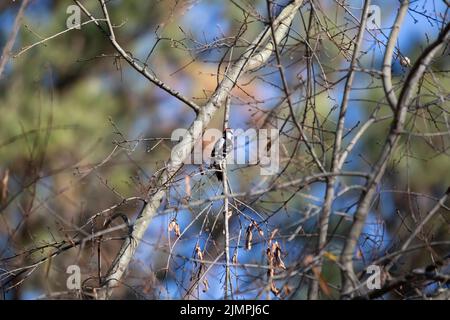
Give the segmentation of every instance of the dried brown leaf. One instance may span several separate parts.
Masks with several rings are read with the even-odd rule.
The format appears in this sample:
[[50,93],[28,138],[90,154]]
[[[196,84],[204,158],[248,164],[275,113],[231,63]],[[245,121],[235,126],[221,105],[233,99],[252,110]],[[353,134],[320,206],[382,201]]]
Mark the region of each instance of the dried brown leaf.
[[275,257],[274,261],[275,263],[275,267],[277,267],[281,268],[285,270],[286,268],[284,263],[282,260],[281,255],[282,253],[280,245],[279,246],[278,242],[275,242],[273,246],[273,256]]
[[258,232],[261,237],[264,237],[264,231],[260,228],[258,228]]
[[292,291],[292,289],[289,285],[285,284],[283,287],[284,294],[287,296],[289,296]]
[[170,232],[174,230],[176,224],[176,220],[172,220],[169,224],[168,227],[168,231]]
[[252,221],[253,225],[255,226],[258,231],[259,235],[262,237],[264,236],[264,232],[263,231],[259,225],[256,221]]
[[203,264],[203,254],[198,244],[197,243],[195,250],[196,254],[196,258],[201,261],[202,261]]
[[181,236],[180,228],[178,223],[177,222],[174,230],[176,236],[179,237]]
[[272,249],[268,248],[267,247],[266,254],[268,261],[269,266],[273,265],[272,264],[273,259],[273,255],[271,250]]
[[207,279],[205,278],[203,281],[203,283],[204,287],[202,291],[205,293],[206,292],[209,290],[209,284]]

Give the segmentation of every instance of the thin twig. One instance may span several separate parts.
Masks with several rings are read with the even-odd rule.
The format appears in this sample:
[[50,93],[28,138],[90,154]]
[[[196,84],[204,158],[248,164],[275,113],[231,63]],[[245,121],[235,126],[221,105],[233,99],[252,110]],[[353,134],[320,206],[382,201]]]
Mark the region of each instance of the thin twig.
[[[116,38],[113,25],[109,17],[108,11],[104,0],[99,0],[108,26],[108,34],[111,43],[121,57],[125,59],[129,64],[131,66],[151,82],[174,97],[181,101],[185,104],[191,108],[197,113],[200,111],[200,107],[194,102],[190,100],[177,91],[168,86],[167,84],[159,79],[148,71],[146,64],[141,64],[138,60],[134,58],[125,50],[124,50],[116,40]],[[95,20],[92,15],[78,0],[74,0],[75,2],[80,8],[91,20]],[[101,26],[98,22],[94,23],[102,30],[104,31]]]
[[[225,278],[224,299],[227,300],[228,298],[228,292],[230,292],[232,297],[232,285],[230,271],[230,256],[229,243],[230,239],[229,232],[229,219],[231,215],[229,208],[228,188],[227,167],[227,162],[226,157],[223,158],[221,167],[223,178],[224,211],[223,213],[224,217],[224,229],[225,235],[224,239],[225,253],[226,267]],[[223,133],[228,128],[231,100],[229,95],[225,104],[224,112]],[[226,145],[227,141],[225,140],[223,148],[226,150],[227,146]]]

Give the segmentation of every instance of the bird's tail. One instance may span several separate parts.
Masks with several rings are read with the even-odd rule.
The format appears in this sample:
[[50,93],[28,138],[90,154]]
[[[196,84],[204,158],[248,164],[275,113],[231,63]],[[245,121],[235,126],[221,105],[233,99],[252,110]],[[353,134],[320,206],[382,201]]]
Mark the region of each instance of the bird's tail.
[[218,163],[214,162],[212,166],[215,170],[215,174],[218,180],[219,181],[223,181],[223,172],[221,167]]

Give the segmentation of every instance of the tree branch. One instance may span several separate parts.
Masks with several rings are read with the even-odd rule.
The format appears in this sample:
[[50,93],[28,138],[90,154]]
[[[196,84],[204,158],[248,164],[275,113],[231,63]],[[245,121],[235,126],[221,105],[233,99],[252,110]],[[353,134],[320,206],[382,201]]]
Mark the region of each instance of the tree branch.
[[[362,44],[364,32],[366,28],[366,24],[370,0],[366,0],[364,6],[358,31],[357,40],[354,47],[352,59],[346,81],[338,120],[333,148],[331,168],[331,172],[335,173],[339,172],[343,163],[339,161],[341,155],[341,145],[343,137],[345,120],[347,111],[348,103],[352,86],[360,48]],[[319,234],[318,249],[319,255],[326,245],[329,222],[332,206],[335,196],[335,189],[336,176],[330,176],[327,180],[326,194],[321,216],[320,215],[319,226],[320,229]],[[308,298],[315,301],[318,297],[319,289],[319,281],[317,279],[312,281],[308,294]],[[322,271],[322,257],[319,257],[317,268],[319,275]]]
[[[188,133],[181,142],[175,146],[177,152],[172,152],[172,157],[168,160],[167,165],[158,178],[158,186],[155,192],[148,195],[147,203],[137,218],[135,222],[131,240],[124,242],[115,261],[113,262],[102,287],[100,297],[106,299],[112,294],[113,290],[119,283],[133,257],[137,247],[141,241],[150,222],[156,213],[163,199],[168,184],[179,169],[183,166],[183,162],[187,156],[191,153],[195,143],[201,136],[203,130],[198,130],[199,124],[203,129],[207,126],[211,119],[225,102],[231,91],[240,77],[244,72],[245,67],[263,38],[270,28],[266,27],[246,49],[238,60],[232,65],[214,93],[212,95],[206,105],[200,109],[195,120],[188,129]],[[280,17],[289,17],[291,12],[294,11],[301,5],[302,1],[296,0],[296,6],[289,6],[282,10]]]
[[392,60],[401,25],[409,6],[409,0],[404,0],[401,5],[399,9],[392,29],[387,44],[383,61],[382,76],[382,80],[387,100],[391,109],[395,112],[398,102],[392,84],[392,77],[391,72],[392,64]]
[[21,21],[23,17],[26,7],[28,6],[29,0],[23,0],[20,7],[15,19],[12,31],[4,48],[2,54],[0,58],[0,80],[2,77],[2,75],[5,67],[10,57],[12,48],[13,48],[20,26]]
[[[150,73],[147,68],[147,65],[141,63],[124,50],[116,40],[116,38],[113,25],[109,17],[109,14],[104,0],[99,0],[107,23],[108,29],[108,35],[111,43],[121,57],[127,61],[129,65],[151,82],[174,97],[181,101],[185,104],[191,108],[198,114],[201,108],[194,102],[190,100],[179,92],[175,90],[170,87],[165,83]],[[90,19],[94,21],[97,26],[104,32],[105,31],[92,15],[78,0],[73,0],[80,8]]]
[[[224,214],[224,230],[225,234],[224,245],[226,265],[225,279],[224,300],[228,299],[228,292],[230,292],[232,296],[232,285],[230,271],[230,254],[229,243],[230,239],[229,230],[229,220],[231,213],[229,210],[229,202],[228,193],[229,195],[227,172],[227,162],[226,157],[222,160],[221,171],[222,169],[223,181],[224,209],[223,216]],[[232,97],[228,96],[225,106],[224,115],[223,132],[228,126],[230,110],[231,98]],[[226,150],[226,144],[222,147]],[[225,144],[227,143],[225,140]],[[229,291],[228,289],[229,284]]]

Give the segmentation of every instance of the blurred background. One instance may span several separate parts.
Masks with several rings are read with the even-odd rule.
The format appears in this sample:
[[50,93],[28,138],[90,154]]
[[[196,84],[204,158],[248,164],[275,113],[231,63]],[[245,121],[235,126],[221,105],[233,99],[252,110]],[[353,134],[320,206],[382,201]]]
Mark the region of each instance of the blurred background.
[[[108,215],[123,212],[132,222],[143,205],[138,198],[144,196],[158,170],[164,167],[174,143],[169,139],[174,129],[189,127],[196,114],[181,102],[152,84],[117,56],[107,37],[93,23],[63,34],[22,52],[28,46],[66,29],[68,1],[29,1],[10,58],[0,78],[0,267],[2,272],[32,265],[52,252],[61,241],[68,242],[100,230]],[[172,0],[150,1],[117,1],[108,1],[111,19],[115,25],[119,43],[136,58],[146,63],[156,76],[200,105],[206,104],[231,55],[233,61],[264,27],[263,19],[267,19],[267,1]],[[221,186],[210,173],[200,174],[200,165],[188,165],[183,168],[146,233],[121,288],[115,292],[115,298],[140,299],[223,298],[224,259],[215,260],[223,249],[221,201],[185,208],[183,204],[221,194]],[[301,189],[291,188],[248,199],[231,220],[232,254],[236,261],[249,266],[232,268],[235,298],[305,299],[311,272],[302,272],[305,262],[316,250],[318,213],[323,202],[325,183],[318,183]],[[314,1],[314,18],[308,34],[312,5],[305,1],[282,48],[282,59],[298,113],[312,141],[318,140],[316,151],[327,161],[345,81],[340,81],[346,74],[363,1]],[[416,223],[429,211],[450,185],[449,135],[431,136],[405,135],[390,162],[355,255],[356,267],[360,268],[398,248]],[[26,271],[19,279],[8,282],[10,274],[2,273],[2,292],[5,299],[28,299],[70,297],[66,290],[67,266],[80,265],[84,286],[96,286],[99,274],[104,275],[116,254],[124,231],[119,231],[101,245],[102,264],[99,268],[97,241],[65,251]],[[232,95],[230,126],[235,129],[261,128],[270,111],[279,106],[284,94],[275,61],[271,59],[267,65],[241,78]],[[423,79],[420,104],[430,103],[429,108],[411,110],[406,129],[417,134],[448,131],[449,58],[447,49]],[[435,39],[448,18],[446,1],[413,1],[402,28],[396,48],[413,63],[427,45]],[[341,275],[334,260],[339,254],[360,192],[356,187],[335,201],[330,222],[331,239],[327,247],[328,256],[321,275],[323,300],[337,298]],[[376,109],[380,117],[389,113],[379,77],[369,72],[358,72],[354,82],[346,125],[346,143]],[[448,207],[426,227],[420,249],[405,255],[391,272],[398,274],[432,263],[450,253]],[[361,68],[381,70],[384,47],[399,5],[398,1],[371,1],[381,8],[381,29],[365,36],[360,60]],[[378,156],[390,123],[389,119],[377,121],[365,133],[348,158],[344,170],[369,171]],[[316,172],[303,146],[290,163],[286,159],[295,147],[291,122],[284,131],[281,183]],[[271,233],[280,245],[287,270],[298,270],[298,274],[280,275],[275,282],[281,293],[266,292],[266,269],[256,267],[266,265],[265,252]],[[232,192],[246,192],[269,185],[253,166],[232,166],[229,175]],[[4,0],[0,4],[0,48],[4,47],[12,32],[21,1]],[[248,225],[254,218],[262,232],[254,233],[252,250],[244,250]],[[396,86],[405,79],[408,70],[395,58],[392,68]],[[197,246],[203,250],[203,259],[217,264],[204,264],[208,274],[200,279]],[[339,188],[363,184],[362,178],[343,178]],[[97,1],[83,1],[96,17],[103,16]],[[219,111],[209,127],[222,129],[223,113]],[[277,1],[273,9],[275,16],[289,1]],[[116,206],[98,219],[88,219],[112,206]],[[286,119],[287,107],[280,104],[279,116]],[[182,233],[180,238],[170,227],[175,221]],[[407,291],[393,294],[389,298],[399,297]],[[305,42],[314,47],[313,57]]]

